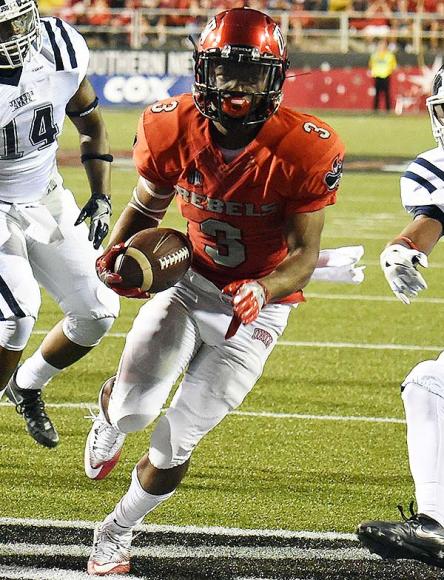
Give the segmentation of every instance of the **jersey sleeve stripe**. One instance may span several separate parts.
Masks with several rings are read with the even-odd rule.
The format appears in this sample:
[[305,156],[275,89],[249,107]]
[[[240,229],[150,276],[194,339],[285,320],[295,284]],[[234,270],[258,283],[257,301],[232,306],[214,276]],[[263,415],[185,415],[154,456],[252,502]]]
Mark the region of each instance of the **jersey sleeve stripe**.
[[419,165],[424,168],[428,170],[432,173],[439,178],[444,181],[444,171],[440,169],[429,161],[423,158],[419,157],[415,160],[415,162],[414,163]]
[[71,66],[73,68],[77,68],[78,64],[74,48],[68,33],[62,22],[59,18],[56,18],[56,26],[60,29],[62,37],[66,44]]
[[406,171],[403,176],[403,177],[414,181],[420,185],[424,188],[430,193],[434,192],[437,188],[427,180],[426,179],[411,171]]
[[6,283],[0,275],[0,293],[4,300],[11,310],[14,315],[18,317],[25,317],[25,314],[15,299]]
[[43,21],[46,30],[53,50],[55,61],[56,67],[56,71],[64,70],[64,66],[59,47],[57,45],[55,35],[49,22],[47,21]]

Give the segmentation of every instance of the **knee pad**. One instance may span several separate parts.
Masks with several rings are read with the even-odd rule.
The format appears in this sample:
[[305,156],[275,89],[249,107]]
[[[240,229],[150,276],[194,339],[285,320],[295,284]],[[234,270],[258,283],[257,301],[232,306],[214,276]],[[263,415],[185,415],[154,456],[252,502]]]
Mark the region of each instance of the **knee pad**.
[[444,359],[441,354],[437,360],[432,360],[422,361],[413,368],[402,383],[401,388],[402,392],[408,384],[413,383],[440,397],[444,398]]
[[196,444],[187,445],[186,448],[179,446],[180,440],[181,425],[184,423],[183,417],[181,421],[181,413],[171,408],[167,410],[171,417],[165,415],[160,418],[151,438],[149,453],[149,459],[152,465],[159,469],[169,469],[182,464],[189,458]]
[[96,346],[111,327],[115,319],[113,316],[109,316],[95,319],[93,318],[80,317],[72,315],[67,315],[63,321],[63,332],[67,338],[76,344],[86,347],[92,347]]
[[207,406],[198,406],[196,413],[192,404],[186,404],[183,400],[176,406],[169,407],[165,415],[160,418],[152,435],[149,453],[150,462],[158,469],[169,469],[183,464],[189,459],[193,451],[202,438],[218,424],[229,413],[229,406],[222,399],[212,399]]
[[0,320],[0,346],[1,346],[8,350],[15,351],[22,351],[26,346],[32,331],[35,321],[35,320],[31,315],[19,318],[12,318],[4,320]]

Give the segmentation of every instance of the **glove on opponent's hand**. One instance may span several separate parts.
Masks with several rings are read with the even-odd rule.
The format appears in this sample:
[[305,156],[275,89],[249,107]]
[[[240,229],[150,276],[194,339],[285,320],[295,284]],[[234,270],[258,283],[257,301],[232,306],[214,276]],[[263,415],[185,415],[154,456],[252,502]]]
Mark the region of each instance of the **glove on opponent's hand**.
[[121,296],[132,298],[147,299],[150,297],[150,293],[139,288],[123,288],[118,284],[121,284],[123,280],[120,274],[114,272],[114,267],[117,257],[121,254],[125,252],[125,243],[122,242],[113,246],[104,254],[96,260],[96,271],[99,278],[105,285]]
[[80,224],[88,217],[90,218],[90,222],[88,240],[93,242],[93,248],[98,249],[101,243],[108,233],[110,224],[110,219],[112,212],[110,198],[103,194],[97,194],[93,193],[88,201],[81,210],[77,219],[74,225],[76,226]]
[[250,324],[256,319],[264,305],[268,303],[269,299],[269,294],[267,290],[259,281],[248,279],[231,282],[223,288],[222,292],[232,297],[233,312],[233,316],[224,339],[228,339],[234,336],[241,324]]
[[417,269],[418,264],[427,269],[428,265],[428,260],[426,254],[414,248],[408,248],[400,244],[394,244],[389,246],[381,253],[380,260],[381,267],[389,285],[397,298],[406,304],[410,304],[410,299],[416,296],[420,290],[427,289],[427,285],[423,277]]

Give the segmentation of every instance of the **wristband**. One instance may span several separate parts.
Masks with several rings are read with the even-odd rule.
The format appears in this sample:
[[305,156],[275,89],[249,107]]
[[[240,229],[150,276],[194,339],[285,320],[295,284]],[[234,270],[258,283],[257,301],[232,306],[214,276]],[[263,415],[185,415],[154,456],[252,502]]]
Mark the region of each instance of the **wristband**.
[[69,118],[83,117],[87,115],[93,111],[98,105],[99,100],[96,96],[95,100],[84,109],[80,111],[65,112]]
[[412,249],[416,251],[420,251],[416,244],[409,238],[405,236],[401,236],[395,240],[395,242],[400,241],[402,241],[408,245],[410,249]]
[[109,154],[96,154],[92,153],[90,154],[82,154],[80,158],[82,163],[89,160],[95,160],[95,159],[104,161],[109,162],[113,162],[113,155]]

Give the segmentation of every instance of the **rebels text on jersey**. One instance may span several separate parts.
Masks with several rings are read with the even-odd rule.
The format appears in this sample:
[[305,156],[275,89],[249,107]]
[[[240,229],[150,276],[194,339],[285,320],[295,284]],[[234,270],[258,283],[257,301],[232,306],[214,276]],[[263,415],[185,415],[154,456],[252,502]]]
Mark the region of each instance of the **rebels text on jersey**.
[[263,277],[275,269],[288,253],[284,230],[285,218],[293,213],[312,212],[334,203],[341,173],[344,147],[333,129],[315,117],[294,112],[284,106],[265,123],[255,138],[233,161],[226,163],[210,135],[210,122],[199,113],[194,105],[191,95],[186,94],[151,105],[140,119],[134,153],[134,158],[139,174],[155,184],[174,187],[181,213],[188,223],[188,232],[194,251],[193,268],[220,288],[234,279]]
[[41,22],[43,41],[42,49],[29,60],[11,76],[0,76],[0,98],[2,104],[0,110],[0,201],[23,203],[37,201],[43,196],[47,188],[56,163],[57,138],[62,129],[67,103],[75,93],[86,74],[89,58],[89,52],[83,37],[59,18],[43,18]]
[[422,153],[413,161],[409,165],[401,178],[401,196],[403,205],[409,213],[415,217],[419,215],[425,215],[433,218],[441,222],[444,229],[444,151],[440,146]]

